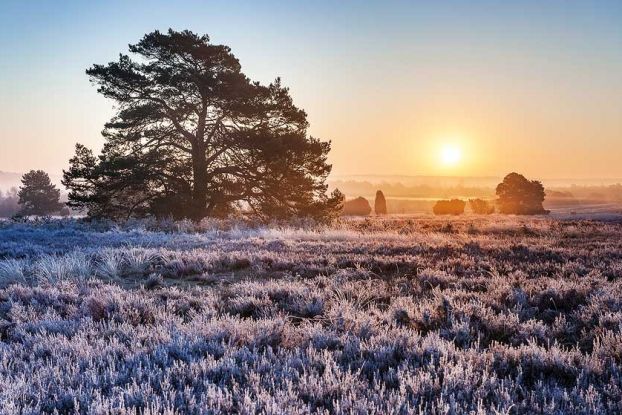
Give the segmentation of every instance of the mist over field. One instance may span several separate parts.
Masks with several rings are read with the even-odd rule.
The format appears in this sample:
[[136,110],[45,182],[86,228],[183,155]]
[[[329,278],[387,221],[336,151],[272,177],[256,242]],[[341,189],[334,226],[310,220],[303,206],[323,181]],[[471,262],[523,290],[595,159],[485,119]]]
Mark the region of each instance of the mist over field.
[[[431,213],[434,203],[440,199],[456,198],[465,200],[479,198],[493,201],[496,199],[495,188],[502,179],[493,177],[436,177],[430,176],[408,177],[382,176],[347,176],[329,180],[329,188],[337,188],[345,194],[347,199],[361,196],[373,202],[376,191],[381,189],[387,200],[388,213],[395,214]],[[542,180],[545,187],[546,195],[544,206],[553,213],[562,215],[573,214],[622,214],[622,180],[614,179],[566,179],[564,180]]]
[[[373,202],[376,191],[382,190],[388,200],[388,212],[392,214],[430,214],[435,202],[440,199],[460,198],[464,199],[479,198],[490,200],[496,199],[495,188],[502,178],[492,177],[405,176],[376,176],[372,175],[362,176],[338,176],[329,178],[328,182],[329,190],[338,189],[344,193],[347,199],[361,196]],[[561,215],[576,213],[587,214],[622,214],[622,179],[546,179],[542,181],[545,186],[547,195],[544,204],[546,208]],[[0,201],[14,188],[19,188],[21,175],[17,173],[0,172]],[[60,176],[51,176],[52,182],[56,183],[61,190],[62,198],[66,199],[67,192],[60,183]],[[15,208],[7,214],[0,209],[0,216],[10,216],[18,210]]]

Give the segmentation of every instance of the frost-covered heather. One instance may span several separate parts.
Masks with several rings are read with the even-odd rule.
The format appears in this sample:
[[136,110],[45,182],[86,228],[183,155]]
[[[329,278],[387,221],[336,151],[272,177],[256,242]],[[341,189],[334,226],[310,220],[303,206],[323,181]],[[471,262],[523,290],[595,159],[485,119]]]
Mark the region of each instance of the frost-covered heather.
[[349,220],[329,228],[306,226],[259,227],[232,223],[136,223],[121,227],[60,221],[38,224],[0,224],[0,414],[54,413],[308,413],[622,413],[622,224],[495,217],[483,218],[396,218]]

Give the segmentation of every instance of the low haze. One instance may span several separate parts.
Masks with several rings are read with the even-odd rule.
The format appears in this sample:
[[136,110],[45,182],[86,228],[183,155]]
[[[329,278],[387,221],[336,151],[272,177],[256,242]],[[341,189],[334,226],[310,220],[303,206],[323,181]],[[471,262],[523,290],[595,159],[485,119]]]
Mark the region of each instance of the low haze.
[[492,2],[308,2],[190,2],[181,7],[172,2],[49,2],[4,1],[0,22],[0,171],[21,173],[33,168],[47,170],[53,178],[61,175],[78,141],[98,151],[104,143],[99,131],[114,112],[110,102],[97,93],[84,71],[93,64],[110,62],[152,29],[187,29],[210,35],[213,42],[229,45],[249,77],[267,84],[279,75],[289,88],[295,103],[308,112],[311,134],[334,143],[328,159],[333,165],[333,177],[347,175],[385,175],[500,176],[514,170],[537,178],[622,178],[622,54],[622,3],[612,1]]

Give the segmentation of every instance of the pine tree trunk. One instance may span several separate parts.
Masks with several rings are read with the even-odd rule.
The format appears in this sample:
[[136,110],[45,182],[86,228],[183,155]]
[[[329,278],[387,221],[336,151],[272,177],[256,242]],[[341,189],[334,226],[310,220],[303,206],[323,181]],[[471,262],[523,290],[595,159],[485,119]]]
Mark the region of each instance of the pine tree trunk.
[[207,189],[208,185],[207,164],[205,150],[199,145],[193,146],[192,155],[193,178],[192,201],[192,219],[196,220],[200,220],[207,215]]

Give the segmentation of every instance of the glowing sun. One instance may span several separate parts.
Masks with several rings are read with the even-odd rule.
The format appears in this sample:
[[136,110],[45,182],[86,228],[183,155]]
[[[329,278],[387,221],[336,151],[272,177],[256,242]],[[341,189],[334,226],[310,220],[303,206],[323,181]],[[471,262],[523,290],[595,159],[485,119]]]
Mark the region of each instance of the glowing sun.
[[448,166],[454,166],[459,163],[462,157],[462,153],[461,148],[456,145],[451,144],[447,144],[442,147],[440,154],[440,158],[443,165]]

